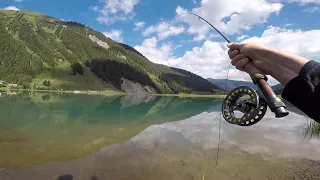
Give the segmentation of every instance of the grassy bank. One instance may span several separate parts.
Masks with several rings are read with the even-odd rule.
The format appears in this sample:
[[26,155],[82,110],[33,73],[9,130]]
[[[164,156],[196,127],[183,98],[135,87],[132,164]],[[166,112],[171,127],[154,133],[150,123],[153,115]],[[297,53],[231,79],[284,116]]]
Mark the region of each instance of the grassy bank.
[[5,87],[0,87],[0,92],[5,92],[9,91],[9,88]]
[[[0,91],[10,91],[31,92],[43,92],[62,93],[78,94],[97,95],[103,95],[107,96],[122,95],[127,95],[126,93],[119,91],[114,91],[110,90],[106,91],[95,91],[85,90],[77,91],[79,90],[72,91],[52,90],[45,90],[25,89],[11,89],[6,87],[2,87],[1,89],[0,87]],[[181,94],[151,94],[149,95],[154,96],[181,97],[201,97],[220,98],[225,98],[227,95],[227,93],[223,94],[224,93],[212,94],[185,94],[179,93]],[[277,97],[281,99],[281,95],[277,95]]]
[[100,95],[125,95],[125,93],[118,91],[91,91],[87,90],[77,91],[79,90],[71,91],[54,90],[43,90],[27,89],[10,89],[11,91],[28,92],[47,92],[58,93],[62,93],[79,94],[83,94]]

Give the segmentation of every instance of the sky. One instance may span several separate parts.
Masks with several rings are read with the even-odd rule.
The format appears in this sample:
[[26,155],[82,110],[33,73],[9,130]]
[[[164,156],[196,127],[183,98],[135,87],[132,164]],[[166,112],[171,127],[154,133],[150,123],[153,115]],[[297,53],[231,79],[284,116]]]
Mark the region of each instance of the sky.
[[[214,25],[229,39],[233,42],[256,42],[269,47],[276,48],[297,54],[304,57],[315,60],[320,60],[320,0],[0,0],[0,9],[29,10],[43,13],[65,21],[76,21],[91,27],[116,41],[130,45],[140,52],[153,62],[187,70],[206,78],[225,79],[230,62],[227,52],[226,41],[219,36],[212,28],[194,16],[183,13],[190,12],[198,14]],[[240,71],[231,66],[228,79],[250,81],[248,74]],[[279,83],[269,76],[269,83],[273,85]]]

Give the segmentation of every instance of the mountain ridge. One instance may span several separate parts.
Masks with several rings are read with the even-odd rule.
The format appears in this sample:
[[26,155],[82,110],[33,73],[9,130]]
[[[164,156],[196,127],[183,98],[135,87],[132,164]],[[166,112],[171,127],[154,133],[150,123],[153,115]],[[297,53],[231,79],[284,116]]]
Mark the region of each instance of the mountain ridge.
[[[240,86],[246,86],[250,87],[254,89],[257,89],[256,84],[255,86],[253,82],[246,81],[232,80],[228,80],[227,89],[227,91],[231,91],[236,88]],[[208,78],[207,80],[212,83],[218,86],[219,88],[224,90],[225,88],[226,83],[226,79],[218,79]],[[281,95],[283,91],[284,87],[282,84],[277,84],[270,87],[274,90],[273,91],[278,95]]]
[[[127,93],[150,93],[167,94],[190,93],[212,94],[219,88],[200,76],[184,70],[153,63],[142,54],[130,46],[125,44],[116,42],[91,28],[83,24],[71,21],[62,21],[53,17],[41,13],[30,11],[20,11],[0,10],[0,50],[0,80],[22,84],[26,88],[44,89],[65,90],[106,90],[121,91]],[[43,81],[50,81],[50,86],[45,86]]]
[[219,79],[207,78],[208,81],[214,84],[219,87],[219,88],[224,90],[226,89],[227,91],[231,91],[236,88],[240,86],[246,86],[256,89],[256,85],[255,87],[254,83],[245,81],[232,80],[228,80],[227,87],[226,86],[226,79]]

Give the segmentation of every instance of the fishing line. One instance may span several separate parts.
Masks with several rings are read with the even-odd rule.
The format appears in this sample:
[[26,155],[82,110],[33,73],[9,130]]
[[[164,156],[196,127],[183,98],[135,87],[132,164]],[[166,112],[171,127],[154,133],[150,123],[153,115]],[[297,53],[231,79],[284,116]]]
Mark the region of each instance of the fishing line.
[[[182,13],[177,15],[168,25],[168,27],[164,30],[166,31],[169,29],[172,24],[172,23],[176,22],[176,18],[177,18],[183,15],[187,15],[188,14],[193,15],[204,21],[208,24],[214,29],[229,43],[232,42],[227,38],[216,28],[209,22],[200,16],[194,13],[190,12],[185,12],[187,13]],[[213,176],[213,180],[215,180],[216,176],[217,169],[218,165],[220,151],[221,133],[221,123],[222,119],[221,112],[219,114],[220,118],[219,118],[218,137],[218,144],[216,157],[214,174]],[[205,180],[206,175],[207,171],[208,164],[209,158],[208,152],[207,152],[205,165],[205,169],[202,178],[202,180]],[[227,76],[226,78],[224,92],[227,93],[227,89],[229,74],[230,70],[231,62],[230,63],[227,70]],[[212,122],[211,129],[210,129],[208,137],[208,142],[210,137],[214,122],[214,121],[218,116],[212,120]],[[226,93],[225,95],[227,95]]]
[[[202,180],[205,180],[205,176],[206,176],[207,169],[209,158],[209,151],[207,151],[206,156],[205,167],[204,172],[202,178]],[[218,118],[219,115],[218,115],[214,118],[213,118],[210,128],[210,129],[207,141],[208,143],[208,148],[206,149],[209,149],[209,139],[211,135],[212,130],[215,119]],[[221,115],[220,116],[221,118]]]
[[[219,157],[220,151],[221,134],[221,123],[222,117],[220,112],[219,114],[220,118],[219,118],[218,135],[218,140],[217,151],[214,171],[213,180],[215,180],[216,176],[217,169]],[[209,151],[207,151],[206,161],[204,173],[202,177],[202,180],[205,180],[206,172],[207,172],[208,160],[209,159],[208,156]],[[227,88],[229,75],[229,72],[231,64],[230,62],[227,72],[227,74],[226,78],[224,91],[227,92]],[[218,116],[216,116],[213,120],[211,125],[211,129],[210,129],[208,137],[208,141],[209,143],[210,134],[211,136],[211,131],[213,127],[214,121]]]
[[[258,90],[252,88],[247,86],[242,86],[234,89],[226,96],[222,105],[221,113],[223,113],[223,117],[228,123],[237,125],[242,126],[251,126],[255,124],[261,120],[264,116],[267,111],[268,106],[275,115],[276,118],[281,118],[286,116],[290,113],[286,110],[286,106],[282,100],[278,98],[267,82],[268,78],[263,74],[259,73],[250,74],[253,83],[257,86]],[[225,37],[222,33],[209,22],[207,20],[196,14],[191,12],[185,12],[177,15],[174,19],[184,14],[189,14],[195,16],[204,21],[208,24],[214,29],[230,44],[230,40]],[[213,180],[215,180],[216,176],[220,150],[221,132],[220,134],[221,126],[221,120],[222,118],[220,113],[219,130],[219,134],[217,155]],[[234,115],[234,110],[238,110],[244,113],[244,116],[239,118]],[[230,63],[228,68],[226,81],[225,86],[225,92],[227,92],[227,87],[230,67],[231,63]],[[237,101],[240,100],[243,95],[249,95],[249,100],[244,100],[238,103]],[[206,169],[204,170],[203,180],[205,179]],[[172,24],[172,21],[168,27]],[[206,162],[206,168],[208,162]]]

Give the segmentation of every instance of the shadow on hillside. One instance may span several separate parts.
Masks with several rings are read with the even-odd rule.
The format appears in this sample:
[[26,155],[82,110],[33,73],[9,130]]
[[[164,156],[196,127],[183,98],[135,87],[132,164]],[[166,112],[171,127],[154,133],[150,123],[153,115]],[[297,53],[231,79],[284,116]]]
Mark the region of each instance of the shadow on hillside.
[[90,68],[91,71],[106,82],[110,83],[116,87],[117,89],[121,89],[122,79],[123,78],[145,86],[149,86],[154,88],[154,89],[158,90],[157,86],[155,85],[148,75],[134,67],[130,66],[131,65],[126,64],[116,61],[101,59],[93,59],[93,60],[85,62],[85,65]]

